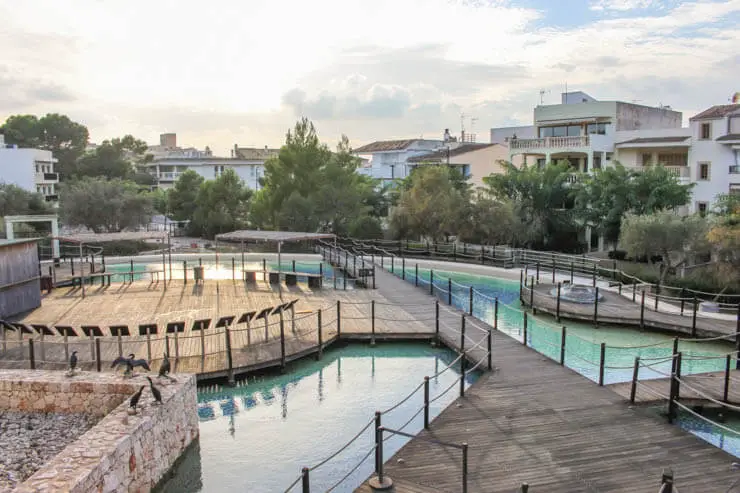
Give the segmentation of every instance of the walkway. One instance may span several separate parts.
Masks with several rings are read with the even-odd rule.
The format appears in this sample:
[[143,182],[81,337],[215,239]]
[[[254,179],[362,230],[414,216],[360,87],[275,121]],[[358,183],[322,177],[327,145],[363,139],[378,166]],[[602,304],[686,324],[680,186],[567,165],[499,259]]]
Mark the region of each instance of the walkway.
[[[687,303],[684,314],[655,311],[653,303],[646,299],[644,310],[642,312],[640,293],[637,294],[637,302],[633,302],[624,295],[600,289],[603,299],[599,301],[596,313],[598,323],[641,326],[641,312],[644,326],[657,329],[691,334],[694,323],[691,305]],[[557,298],[551,294],[551,290],[556,289],[556,284],[535,284],[534,297],[530,298],[530,288],[523,288],[523,303],[527,306],[533,305],[537,310],[554,316],[558,314]],[[738,321],[706,316],[697,312],[695,336],[710,337],[733,334],[737,331]],[[594,304],[584,304],[569,302],[561,299],[559,313],[562,318],[593,322],[595,311]]]
[[[737,405],[740,401],[740,389],[736,384],[740,376],[740,370],[731,369],[729,376],[729,382],[725,380],[726,372],[715,372],[692,375],[685,375],[680,378],[680,401],[688,401],[697,400],[704,404],[712,405],[711,400],[715,400],[717,405],[721,402]],[[639,404],[663,404],[667,402],[670,391],[670,377],[638,381],[635,392],[635,402]],[[629,400],[632,386],[631,382],[608,384],[610,389],[617,393],[624,399]],[[727,384],[727,396],[724,395],[726,382]]]
[[[663,469],[673,468],[677,487],[682,492],[725,491],[739,476],[730,470],[735,457],[666,422],[646,409],[626,405],[624,398],[607,387],[601,387],[503,334],[495,332],[493,338],[494,372],[486,374],[432,423],[430,431],[421,433],[420,437],[469,445],[469,492],[513,492],[524,482],[530,485],[529,492],[650,492],[658,490]],[[461,459],[459,451],[439,446],[414,438],[386,463],[385,472],[398,483],[395,492],[461,492]],[[432,299],[425,292],[377,269],[379,291],[383,296],[418,303]],[[458,316],[445,309],[445,322],[452,323]],[[366,485],[356,491],[368,492]]]

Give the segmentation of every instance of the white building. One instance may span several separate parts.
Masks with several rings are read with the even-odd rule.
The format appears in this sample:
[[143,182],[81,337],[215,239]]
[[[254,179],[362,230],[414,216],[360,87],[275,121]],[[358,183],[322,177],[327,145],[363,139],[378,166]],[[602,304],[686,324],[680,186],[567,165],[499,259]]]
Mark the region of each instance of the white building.
[[[540,105],[534,108],[534,138],[509,138],[509,149],[510,161],[514,162],[515,156],[522,156],[523,163],[532,162],[569,161],[575,170],[586,172],[606,166],[612,158],[615,147],[616,134],[620,132],[640,130],[681,129],[682,113],[671,110],[668,106],[652,107],[617,101],[599,101],[581,91],[562,94],[561,104],[553,105]],[[492,129],[492,138],[497,130]]]
[[53,202],[57,200],[59,177],[55,169],[56,160],[53,156],[51,151],[38,149],[22,148],[5,144],[4,135],[0,133],[0,182],[16,185],[30,192],[36,192],[42,194],[47,201]]
[[740,195],[740,104],[714,106],[690,118],[691,146],[688,158],[692,183],[696,183],[693,192],[692,212],[703,212],[710,209],[719,194],[735,193]]
[[[363,160],[363,167],[357,169],[359,173],[384,181],[390,181],[407,177],[415,164],[410,162],[409,159],[438,150],[445,145],[445,140],[406,139],[400,140],[376,141],[354,150],[355,154]],[[448,142],[457,143],[450,138]]]

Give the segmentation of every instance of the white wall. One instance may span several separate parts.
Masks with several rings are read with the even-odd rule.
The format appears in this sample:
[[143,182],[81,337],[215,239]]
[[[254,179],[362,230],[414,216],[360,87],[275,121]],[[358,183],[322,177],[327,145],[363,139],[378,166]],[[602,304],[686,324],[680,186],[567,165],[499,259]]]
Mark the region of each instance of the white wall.
[[[695,121],[691,122],[692,140],[692,146],[689,153],[689,163],[692,181],[696,183],[693,192],[691,211],[696,212],[698,202],[708,202],[710,209],[718,194],[725,194],[729,192],[730,184],[740,184],[740,174],[730,174],[730,167],[736,164],[737,156],[731,145],[715,141],[716,137],[724,136],[727,129],[727,119],[711,120],[711,139],[702,140],[700,132],[702,122],[707,124],[708,120]],[[708,181],[698,180],[700,166],[698,165],[703,162],[710,163],[710,177]]]
[[516,134],[517,138],[536,138],[536,131],[535,126],[531,125],[529,126],[503,127],[493,128],[490,131],[490,143],[497,144],[506,144],[508,140]]
[[[53,162],[52,151],[34,149],[6,148],[0,148],[0,182],[16,185],[31,192],[36,192],[35,174],[35,167],[36,161]],[[52,163],[52,172],[55,172],[54,168]]]

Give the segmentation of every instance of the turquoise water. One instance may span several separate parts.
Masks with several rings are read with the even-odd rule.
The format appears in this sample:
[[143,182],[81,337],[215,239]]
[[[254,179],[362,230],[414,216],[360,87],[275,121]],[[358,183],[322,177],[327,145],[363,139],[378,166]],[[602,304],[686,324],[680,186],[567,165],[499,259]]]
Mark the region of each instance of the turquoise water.
[[[717,423],[721,422],[721,426],[711,423],[684,410],[681,410],[675,423],[681,428],[693,434],[719,448],[728,452],[736,457],[740,457],[740,416],[735,413],[727,413],[727,411],[719,411],[715,409],[705,409],[701,415],[711,421]],[[721,412],[724,416],[718,416]]]
[[[180,493],[228,491],[271,492],[284,491],[298,476],[302,466],[311,467],[338,450],[373,418],[375,411],[389,408],[403,399],[422,382],[425,375],[432,376],[456,358],[453,352],[423,344],[394,343],[371,346],[355,344],[327,351],[321,361],[303,360],[290,366],[286,374],[249,379],[246,385],[234,388],[200,389],[198,397],[198,413],[200,420],[200,446],[187,451],[183,466],[174,470],[175,476],[159,491]],[[359,439],[333,460],[311,473],[311,491],[325,491],[353,469],[373,446],[373,432],[370,426]],[[436,416],[458,396],[459,369],[454,367],[430,381],[431,399],[452,385],[451,390],[430,405],[430,416]],[[423,393],[421,389],[404,404],[382,417],[382,425],[397,429],[409,421],[423,403]],[[350,492],[373,472],[373,454],[334,491]],[[383,445],[386,460],[404,444],[406,439],[391,437]],[[421,413],[402,430],[415,434],[424,427]],[[466,379],[467,387],[476,379],[477,375],[469,375]],[[200,471],[192,466],[200,455]],[[300,492],[300,484],[291,491]]]
[[[528,318],[527,345],[552,359],[560,361],[561,327],[567,325],[565,365],[594,381],[598,381],[601,343],[606,343],[604,380],[606,384],[620,382],[631,381],[635,357],[639,356],[644,364],[654,365],[650,368],[640,367],[639,379],[662,378],[671,371],[671,361],[660,361],[672,355],[674,337],[664,333],[650,332],[632,328],[601,325],[597,328],[587,324],[563,320],[562,324],[556,324],[554,318],[546,315],[533,316],[529,313]],[[434,293],[444,304],[449,301],[448,289],[449,285],[448,279],[452,280],[452,304],[467,312],[470,307],[470,285],[474,288],[472,315],[492,325],[494,321],[494,298],[499,298],[498,329],[520,341],[523,337],[523,317],[519,300],[519,282],[478,275],[434,269]],[[687,374],[712,371],[723,371],[725,367],[724,355],[733,350],[733,345],[724,341],[704,342],[680,341],[678,350],[682,352],[682,373]],[[419,268],[419,285],[429,290],[430,270]],[[415,283],[415,268],[406,268],[406,282]],[[398,267],[396,274],[401,275]]]

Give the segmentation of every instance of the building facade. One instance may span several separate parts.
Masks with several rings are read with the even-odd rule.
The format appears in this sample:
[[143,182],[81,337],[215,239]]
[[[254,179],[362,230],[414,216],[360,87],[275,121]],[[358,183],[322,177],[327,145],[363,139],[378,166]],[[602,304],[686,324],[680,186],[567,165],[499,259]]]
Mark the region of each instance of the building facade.
[[[364,166],[358,169],[359,173],[386,182],[391,182],[398,179],[406,178],[415,164],[408,161],[412,158],[438,150],[445,145],[445,140],[406,139],[401,140],[377,141],[354,150],[355,155],[363,159]],[[452,142],[451,138],[447,142]]]
[[500,163],[508,158],[508,148],[501,144],[461,144],[454,148],[444,149],[410,158],[408,162],[411,169],[429,164],[436,165],[446,165],[456,168],[476,188],[485,186],[483,178],[492,174],[504,173],[504,168]]
[[47,201],[56,203],[58,196],[59,177],[55,167],[57,161],[53,156],[52,152],[47,150],[23,148],[6,145],[2,134],[0,134],[0,183],[13,184],[30,192],[40,193]]

